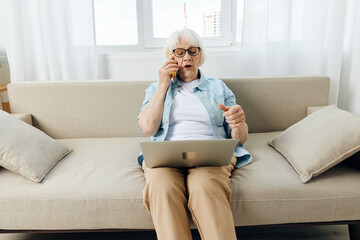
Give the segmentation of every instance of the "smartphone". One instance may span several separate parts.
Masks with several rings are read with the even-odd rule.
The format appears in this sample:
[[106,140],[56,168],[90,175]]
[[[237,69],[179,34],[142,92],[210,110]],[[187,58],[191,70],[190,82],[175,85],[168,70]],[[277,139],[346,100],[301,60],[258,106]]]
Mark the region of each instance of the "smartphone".
[[[172,72],[171,74],[175,83],[176,80],[176,71]],[[173,53],[169,52],[169,58],[173,55],[171,54]]]

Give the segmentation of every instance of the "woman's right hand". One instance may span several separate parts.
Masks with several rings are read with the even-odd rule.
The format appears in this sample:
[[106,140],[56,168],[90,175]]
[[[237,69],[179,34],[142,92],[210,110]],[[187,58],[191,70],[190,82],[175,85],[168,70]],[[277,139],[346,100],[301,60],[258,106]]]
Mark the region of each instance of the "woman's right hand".
[[159,70],[159,85],[161,85],[167,88],[170,84],[172,73],[179,70],[178,62],[173,55],[172,55]]
[[179,70],[178,62],[176,61],[174,56],[171,56],[159,70],[159,84],[155,92],[148,103],[139,114],[138,124],[142,131],[145,135],[150,136],[154,135],[158,131],[160,126],[164,108],[164,103],[166,95],[167,90],[170,84],[171,77],[173,72]]

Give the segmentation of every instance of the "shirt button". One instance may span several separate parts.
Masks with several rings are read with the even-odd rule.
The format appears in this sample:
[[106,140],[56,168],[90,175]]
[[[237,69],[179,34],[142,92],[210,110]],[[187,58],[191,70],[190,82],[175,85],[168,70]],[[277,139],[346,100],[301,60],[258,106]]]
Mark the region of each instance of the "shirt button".
[[168,122],[166,119],[165,123],[167,124]]

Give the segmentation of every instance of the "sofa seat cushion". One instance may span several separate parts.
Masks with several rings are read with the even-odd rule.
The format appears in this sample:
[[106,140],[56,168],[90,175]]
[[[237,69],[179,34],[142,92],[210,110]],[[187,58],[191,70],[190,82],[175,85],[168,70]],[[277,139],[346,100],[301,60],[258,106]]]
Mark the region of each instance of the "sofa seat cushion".
[[139,167],[137,159],[140,149],[137,142],[146,138],[83,138],[81,139],[57,139],[60,143],[73,149],[72,153],[61,160],[43,180],[41,183],[33,183],[10,172],[0,168],[0,229],[80,229],[125,228],[153,228],[151,217],[142,203],[142,190],[145,185],[143,172]]
[[[142,191],[145,185],[143,173],[137,162],[137,157],[140,150],[138,142],[147,138],[83,138],[81,139],[63,139],[57,140],[72,149],[72,153],[60,161],[44,179],[41,183],[34,183],[4,169],[0,168],[0,229],[43,229],[47,230],[62,229],[105,229],[118,228],[141,229],[154,229],[151,218],[142,201]],[[232,200],[231,204],[236,226],[288,223],[293,222],[312,222],[360,219],[360,175],[358,170],[347,165],[346,161],[336,166],[307,184],[302,184],[293,168],[283,156],[266,143],[281,132],[250,134],[245,146],[253,155],[254,159],[252,163],[233,172],[231,185],[232,191]]]

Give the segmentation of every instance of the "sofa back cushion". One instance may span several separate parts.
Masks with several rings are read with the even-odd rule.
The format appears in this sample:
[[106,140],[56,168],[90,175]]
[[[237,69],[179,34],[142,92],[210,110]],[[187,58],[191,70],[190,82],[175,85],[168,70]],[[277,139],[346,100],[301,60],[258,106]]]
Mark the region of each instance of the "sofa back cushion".
[[[47,82],[29,82],[13,83],[8,85],[9,102],[12,113],[31,113],[33,117],[33,125],[50,136],[57,139],[66,138],[119,137],[131,137],[142,136],[136,125],[136,118],[145,95],[145,90],[149,85],[151,81],[137,82],[123,82],[111,80],[95,80],[97,81]],[[251,78],[223,79],[236,96],[238,102],[244,109],[250,133],[278,131],[284,130],[295,123],[306,117],[308,106],[328,105],[329,87],[330,81],[328,77],[279,77],[277,78]]]

